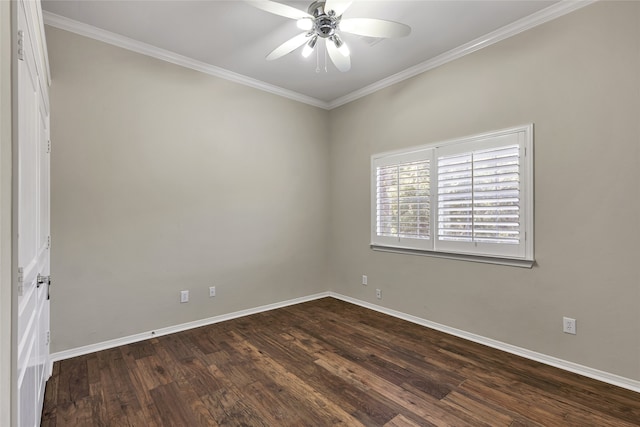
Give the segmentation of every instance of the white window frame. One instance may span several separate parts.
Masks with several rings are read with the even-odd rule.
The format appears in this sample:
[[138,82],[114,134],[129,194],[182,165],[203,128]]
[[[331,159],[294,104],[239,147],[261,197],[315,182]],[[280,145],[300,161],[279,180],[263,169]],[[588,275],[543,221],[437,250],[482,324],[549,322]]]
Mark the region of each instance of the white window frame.
[[[533,124],[524,125],[436,143],[371,155],[371,248],[375,250],[415,254],[525,267],[531,268],[535,262],[533,238],[534,215],[533,136]],[[520,215],[519,228],[521,244],[505,244],[474,242],[455,242],[438,239],[438,158],[447,155],[470,152],[516,143],[519,148],[519,169]],[[378,220],[377,215],[377,168],[385,166],[427,159],[430,163],[430,231],[428,239],[412,239],[377,235]]]

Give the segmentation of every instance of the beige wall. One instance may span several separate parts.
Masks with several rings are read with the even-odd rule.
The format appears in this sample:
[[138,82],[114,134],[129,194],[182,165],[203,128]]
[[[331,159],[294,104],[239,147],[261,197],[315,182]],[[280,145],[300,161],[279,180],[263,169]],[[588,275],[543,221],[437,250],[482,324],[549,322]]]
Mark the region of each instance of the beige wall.
[[[331,283],[338,292],[452,327],[640,381],[640,250],[637,242],[640,238],[640,2],[598,3],[372,95],[331,111]],[[529,123],[535,123],[535,253],[538,265],[530,269],[376,252],[369,249],[370,158],[371,154]],[[562,316],[577,318],[577,336],[562,334]],[[382,289],[383,300],[375,300],[375,288]],[[361,286],[361,274],[368,274],[368,286]]]
[[[51,318],[53,352],[321,292],[327,290],[328,153],[327,112],[47,26],[47,36],[52,72],[52,272],[53,276]],[[179,304],[179,290],[190,289],[191,302]],[[208,286],[217,287],[217,297],[209,299]]]
[[11,255],[12,242],[11,235],[11,192],[12,148],[11,79],[11,2],[0,1],[0,425],[5,426],[11,425],[11,392],[16,389],[11,380],[12,367],[11,363],[12,353],[12,316]]

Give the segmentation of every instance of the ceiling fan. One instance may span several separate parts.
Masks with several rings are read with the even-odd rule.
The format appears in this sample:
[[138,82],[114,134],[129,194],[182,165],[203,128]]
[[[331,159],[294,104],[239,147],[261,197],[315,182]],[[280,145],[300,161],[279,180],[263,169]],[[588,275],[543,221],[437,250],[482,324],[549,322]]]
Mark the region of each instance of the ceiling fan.
[[353,1],[325,0],[314,1],[308,8],[308,12],[280,3],[268,0],[249,2],[258,8],[277,15],[297,20],[297,27],[304,31],[277,47],[266,56],[266,60],[274,60],[292,52],[303,45],[302,55],[307,58],[314,50],[319,38],[324,39],[329,56],[337,69],[343,72],[347,71],[351,68],[350,51],[340,36],[341,32],[376,38],[388,38],[403,37],[410,34],[411,28],[404,24],[386,20],[366,18],[351,18],[343,19],[343,14],[351,5]]

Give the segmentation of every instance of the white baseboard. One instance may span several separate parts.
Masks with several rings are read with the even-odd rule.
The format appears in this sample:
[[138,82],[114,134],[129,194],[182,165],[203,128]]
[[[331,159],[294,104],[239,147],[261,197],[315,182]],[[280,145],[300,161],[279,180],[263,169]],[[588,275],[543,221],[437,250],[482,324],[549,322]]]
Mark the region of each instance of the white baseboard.
[[150,331],[67,350],[51,354],[50,358],[51,366],[54,362],[103,350],[137,342],[152,338],[225,321],[326,297],[331,297],[436,330],[509,353],[597,380],[633,391],[640,392],[640,381],[631,379],[564,360],[457,329],[401,312],[329,291],[253,308]]
[[330,296],[329,291],[293,299],[252,308],[181,324],[153,330],[97,343],[53,353],[49,356],[51,365],[55,362],[100,351],[157,337],[229,320],[306,302]]
[[640,381],[635,380],[585,366],[526,349],[471,333],[440,324],[411,315],[333,292],[329,292],[329,296],[357,305],[417,324],[490,347],[535,361],[594,379],[636,392],[640,392]]

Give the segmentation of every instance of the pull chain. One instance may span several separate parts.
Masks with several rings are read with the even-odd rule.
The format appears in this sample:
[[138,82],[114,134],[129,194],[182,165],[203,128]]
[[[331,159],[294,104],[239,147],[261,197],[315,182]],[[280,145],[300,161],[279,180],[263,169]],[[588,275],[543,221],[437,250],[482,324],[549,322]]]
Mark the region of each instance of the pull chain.
[[325,39],[325,45],[323,50],[324,54],[324,70],[326,74],[328,72],[327,67],[327,52],[326,45],[327,41]]
[[320,50],[322,50],[324,55],[324,72],[326,73],[328,72],[327,65],[327,59],[326,40],[321,46],[320,42],[316,47],[316,73],[320,73],[322,70],[320,66]]

